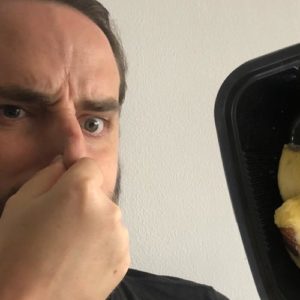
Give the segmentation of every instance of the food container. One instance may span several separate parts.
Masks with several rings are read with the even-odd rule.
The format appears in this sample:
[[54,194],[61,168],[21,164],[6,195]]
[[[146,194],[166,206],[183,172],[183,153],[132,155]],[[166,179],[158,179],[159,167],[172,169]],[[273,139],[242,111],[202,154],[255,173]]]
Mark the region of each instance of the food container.
[[228,187],[236,219],[252,273],[259,294],[262,300],[300,300],[300,271],[288,255],[281,235],[274,222],[274,212],[282,203],[277,182],[278,165],[283,145],[289,143],[293,126],[300,116],[300,44],[298,44],[252,60],[235,69],[224,81],[218,93],[215,105],[215,120],[221,154]]

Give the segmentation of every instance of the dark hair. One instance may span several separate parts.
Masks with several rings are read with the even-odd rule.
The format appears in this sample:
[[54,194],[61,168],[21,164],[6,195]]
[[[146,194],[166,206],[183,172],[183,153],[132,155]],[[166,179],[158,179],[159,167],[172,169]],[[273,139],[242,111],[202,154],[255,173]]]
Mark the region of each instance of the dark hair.
[[96,0],[46,0],[49,2],[55,2],[67,5],[71,7],[76,9],[91,19],[104,33],[109,41],[117,63],[119,71],[120,77],[119,98],[119,102],[121,106],[124,102],[127,86],[126,80],[127,64],[126,59],[122,44],[117,34],[112,27],[109,11],[100,3]]

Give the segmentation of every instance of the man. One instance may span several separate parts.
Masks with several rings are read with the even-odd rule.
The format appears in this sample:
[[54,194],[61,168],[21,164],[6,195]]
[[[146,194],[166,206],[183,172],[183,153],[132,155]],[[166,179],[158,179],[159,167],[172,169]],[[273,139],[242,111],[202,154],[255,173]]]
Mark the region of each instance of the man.
[[0,0],[0,195],[1,205],[0,234],[0,300],[19,299],[68,300],[137,299],[227,299],[210,287],[170,277],[159,276],[128,269],[130,261],[127,230],[122,223],[120,210],[117,204],[120,187],[120,171],[118,165],[119,117],[126,90],[126,64],[121,45],[111,30],[108,13],[104,7],[94,0]]

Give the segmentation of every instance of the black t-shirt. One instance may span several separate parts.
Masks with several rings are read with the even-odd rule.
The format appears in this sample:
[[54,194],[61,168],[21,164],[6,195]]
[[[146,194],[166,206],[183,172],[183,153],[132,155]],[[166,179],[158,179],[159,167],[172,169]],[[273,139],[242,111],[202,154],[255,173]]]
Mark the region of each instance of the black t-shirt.
[[129,269],[125,277],[113,292],[108,299],[111,300],[163,300],[167,299],[176,300],[227,300],[229,299],[215,291],[212,287],[190,281],[168,276],[160,276],[136,270]]

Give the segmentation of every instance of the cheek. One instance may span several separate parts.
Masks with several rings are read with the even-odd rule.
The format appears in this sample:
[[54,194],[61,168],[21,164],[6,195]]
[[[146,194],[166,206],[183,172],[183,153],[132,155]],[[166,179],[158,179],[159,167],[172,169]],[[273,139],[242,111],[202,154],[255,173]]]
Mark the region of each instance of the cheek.
[[38,154],[36,150],[36,146],[34,144],[30,139],[26,139],[19,136],[11,132],[4,133],[0,131],[0,142],[1,146],[0,151],[0,189],[8,188],[13,185],[23,181],[24,177],[25,178],[37,170],[33,170],[32,158],[37,157]]

